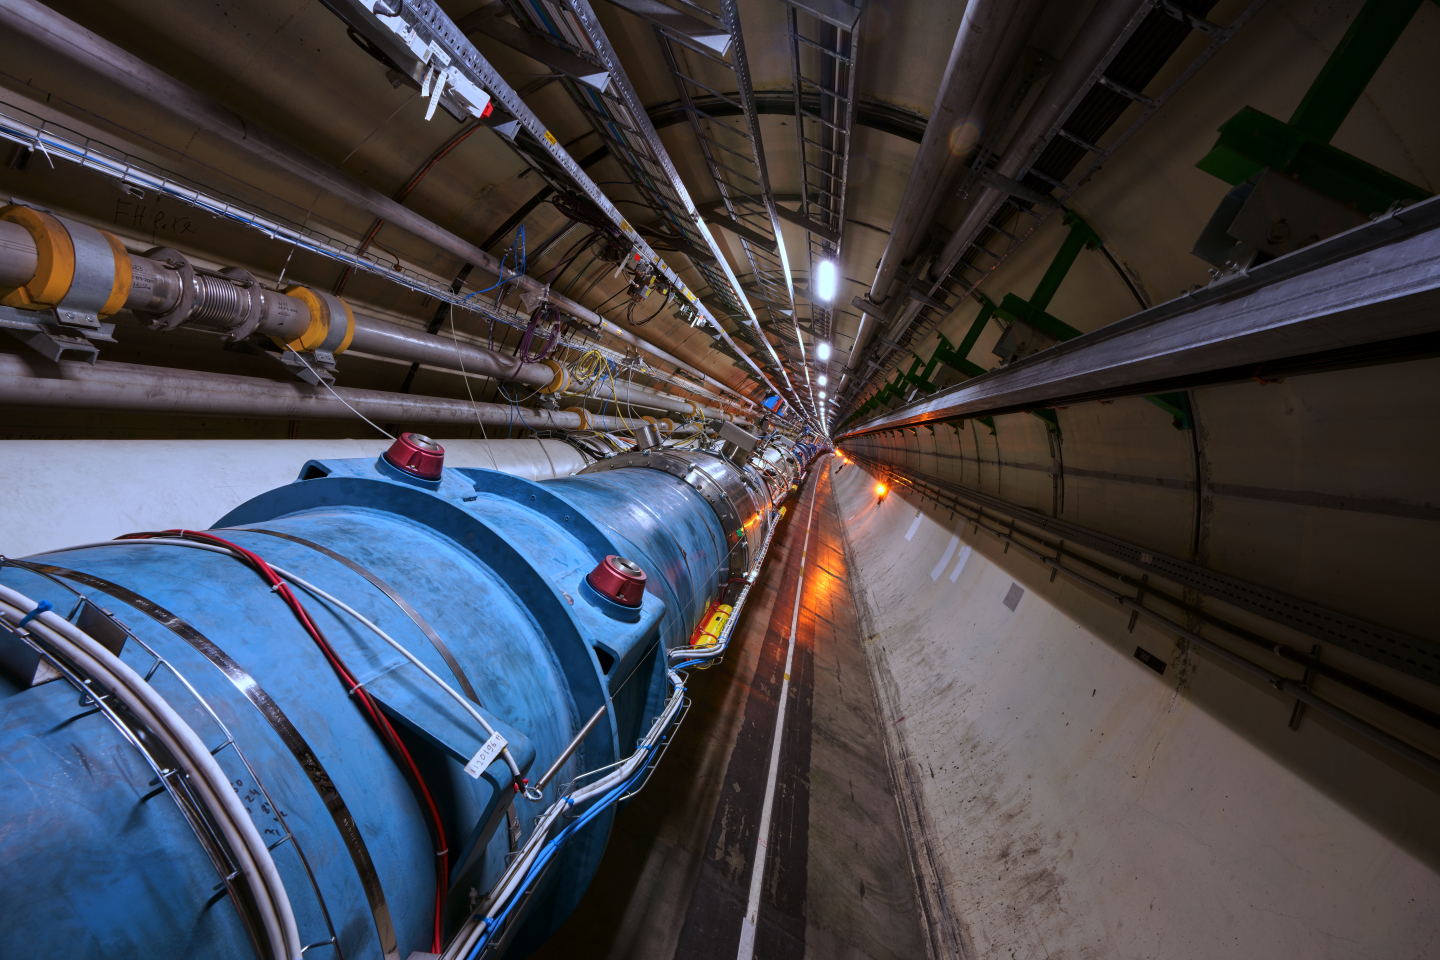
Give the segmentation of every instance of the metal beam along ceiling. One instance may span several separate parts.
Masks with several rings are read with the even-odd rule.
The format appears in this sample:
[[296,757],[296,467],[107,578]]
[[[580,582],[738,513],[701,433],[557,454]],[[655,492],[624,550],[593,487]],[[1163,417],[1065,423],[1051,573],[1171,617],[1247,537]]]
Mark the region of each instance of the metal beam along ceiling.
[[[1036,230],[1102,168],[1103,164],[1149,120],[1206,63],[1262,8],[1267,0],[1253,0],[1224,28],[1184,12],[1166,0],[1146,0],[1123,29],[1013,177],[994,177],[992,149],[978,152],[960,192],[965,193],[982,184],[981,200],[989,189],[998,190],[1002,197],[977,228],[958,245],[956,254],[934,266],[934,278],[918,289],[927,300],[915,299],[909,308],[912,318],[888,340],[875,341],[868,377],[858,378],[847,392],[847,408],[852,408],[867,388],[881,383],[910,346],[923,342],[944,319],[998,269]],[[1211,41],[1161,93],[1153,99],[1108,75],[1112,64],[1141,32],[1151,44],[1155,30],[1176,34],[1166,41],[1174,46],[1195,30],[1209,37]],[[1126,129],[1103,147],[1093,141],[1133,103],[1143,108]],[[1096,126],[1097,97],[1114,101],[1096,133],[1076,134],[1071,128]],[[1067,175],[1086,154],[1093,156],[1077,178],[1068,181]],[[1026,217],[1024,227],[1007,228],[1009,220]],[[997,253],[989,244],[1002,237],[1003,249]],[[888,317],[899,316],[902,305],[897,304]],[[1046,204],[1035,209],[1036,193]]]
[[[395,16],[374,13],[358,0],[337,0],[331,8],[344,7],[343,18],[378,45],[399,64],[413,64],[411,73],[424,73],[432,68],[457,71],[469,81],[488,92],[500,107],[518,120],[513,145],[549,178],[564,178],[556,186],[577,191],[590,199],[632,244],[636,253],[689,302],[691,306],[723,334],[723,327],[682,280],[658,255],[566,151],[550,131],[433,0],[407,0]],[[763,371],[751,361],[752,369],[771,390],[776,390]]]
[[[1201,382],[1256,377],[1284,363],[1305,359],[1304,368],[1352,365],[1435,349],[1440,339],[1440,198],[1435,198],[1251,269],[1247,274],[1159,305],[963,383],[846,432],[841,439],[924,423],[1062,405],[1083,400],[1139,395]],[[1386,343],[1404,345],[1403,350],[1385,351]]]
[[[532,29],[544,32],[608,70],[612,89],[597,90],[568,79],[561,81],[578,109],[584,114],[641,195],[680,245],[701,255],[690,258],[713,291],[741,322],[757,322],[725,257],[706,228],[588,0],[574,0],[567,9],[548,0],[524,0],[514,5]],[[736,355],[740,353],[727,332],[717,325],[720,335]]]

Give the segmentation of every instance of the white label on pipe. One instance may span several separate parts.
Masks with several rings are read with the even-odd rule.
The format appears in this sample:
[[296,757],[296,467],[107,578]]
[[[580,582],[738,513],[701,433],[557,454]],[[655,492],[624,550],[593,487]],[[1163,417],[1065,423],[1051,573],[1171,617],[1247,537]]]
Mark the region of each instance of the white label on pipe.
[[966,545],[961,550],[957,561],[949,577],[950,583],[955,583],[958,579],[968,559],[972,552],[972,546]]
[[917,513],[904,538],[908,541],[912,540],[921,522],[921,514]]
[[478,779],[481,775],[508,744],[501,734],[496,732],[487,740],[467,764],[464,769],[469,776]]

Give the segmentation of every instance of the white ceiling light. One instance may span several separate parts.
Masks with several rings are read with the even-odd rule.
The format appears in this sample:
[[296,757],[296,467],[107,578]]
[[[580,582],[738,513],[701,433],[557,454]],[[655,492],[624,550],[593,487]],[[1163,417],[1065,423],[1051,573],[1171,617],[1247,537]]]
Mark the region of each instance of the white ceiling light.
[[819,385],[823,386],[827,385],[828,381],[828,376],[822,373],[818,377],[818,381]]
[[819,391],[819,395],[822,400],[826,397],[826,393],[823,389]]
[[819,299],[826,302],[832,301],[835,297],[837,286],[837,274],[835,262],[828,260],[822,260],[818,263],[816,293]]
[[816,356],[819,361],[828,361],[831,355],[831,350],[830,345],[826,342],[820,342],[816,344]]

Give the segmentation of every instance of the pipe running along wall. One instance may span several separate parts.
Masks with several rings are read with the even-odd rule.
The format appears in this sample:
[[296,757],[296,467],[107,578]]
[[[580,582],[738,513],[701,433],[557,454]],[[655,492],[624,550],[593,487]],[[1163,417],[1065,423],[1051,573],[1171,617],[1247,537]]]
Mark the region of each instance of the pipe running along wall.
[[574,301],[548,290],[545,284],[527,275],[513,276],[496,257],[314,157],[90,31],[33,0],[0,0],[0,22],[17,37],[22,37],[79,64],[117,86],[170,111],[236,147],[442,249],[494,277],[512,280],[526,293],[542,295],[568,316],[667,362],[753,407],[754,400]]
[[[96,314],[103,319],[125,308],[153,326],[169,330],[183,326],[237,340],[258,333],[306,357],[311,366],[329,369],[335,356],[351,349],[395,360],[414,362],[530,386],[545,394],[574,393],[674,413],[726,419],[726,411],[629,383],[609,391],[575,391],[567,370],[557,362],[525,363],[518,357],[356,313],[347,302],[322,290],[294,285],[281,292],[267,290],[249,273],[233,266],[217,272],[197,268],[175,250],[158,248],[143,256],[127,252],[115,235],[33,208],[15,205],[0,208],[0,304],[34,311],[62,304],[79,277],[99,269],[113,272],[113,294]],[[101,236],[111,252],[105,264],[89,263],[76,257],[76,232],[89,232]]]
[[[0,565],[0,748],[8,774],[0,784],[9,829],[0,836],[0,884],[11,921],[0,937],[6,955],[166,956],[299,958],[296,944],[310,945],[307,955],[398,958],[440,950],[459,928],[472,946],[523,957],[566,919],[598,866],[617,798],[653,765],[684,700],[684,662],[673,661],[737,580],[753,574],[781,509],[815,448],[772,444],[755,467],[702,452],[662,448],[618,456],[567,478],[537,483],[488,470],[445,468],[439,444],[408,433],[377,459],[309,461],[297,481],[241,504],[205,535],[176,530],[64,550]],[[166,746],[180,726],[220,768],[177,776]],[[623,781],[536,827],[537,816],[566,794],[581,798],[611,764],[630,758]],[[542,850],[547,870],[515,871],[510,853]],[[169,726],[124,705],[142,701],[168,708]],[[558,775],[544,792],[529,782],[569,752]],[[102,664],[122,659],[133,675],[122,684]],[[82,639],[109,652],[86,659],[74,651]],[[257,832],[264,845],[244,844],[231,822]],[[216,806],[215,796],[238,798],[245,811]],[[99,712],[76,694],[104,693]],[[42,599],[57,612],[31,623]],[[92,775],[72,774],[78,756]]]

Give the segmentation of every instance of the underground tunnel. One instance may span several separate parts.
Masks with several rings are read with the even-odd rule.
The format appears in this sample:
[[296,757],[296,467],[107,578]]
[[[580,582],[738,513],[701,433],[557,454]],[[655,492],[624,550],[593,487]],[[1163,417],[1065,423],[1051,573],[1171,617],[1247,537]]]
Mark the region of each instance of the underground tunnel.
[[219,0],[0,0],[0,956],[233,960],[985,960],[1437,957],[1440,953],[1440,458],[1434,443],[1440,387],[1440,78],[1440,3],[1415,0]]

